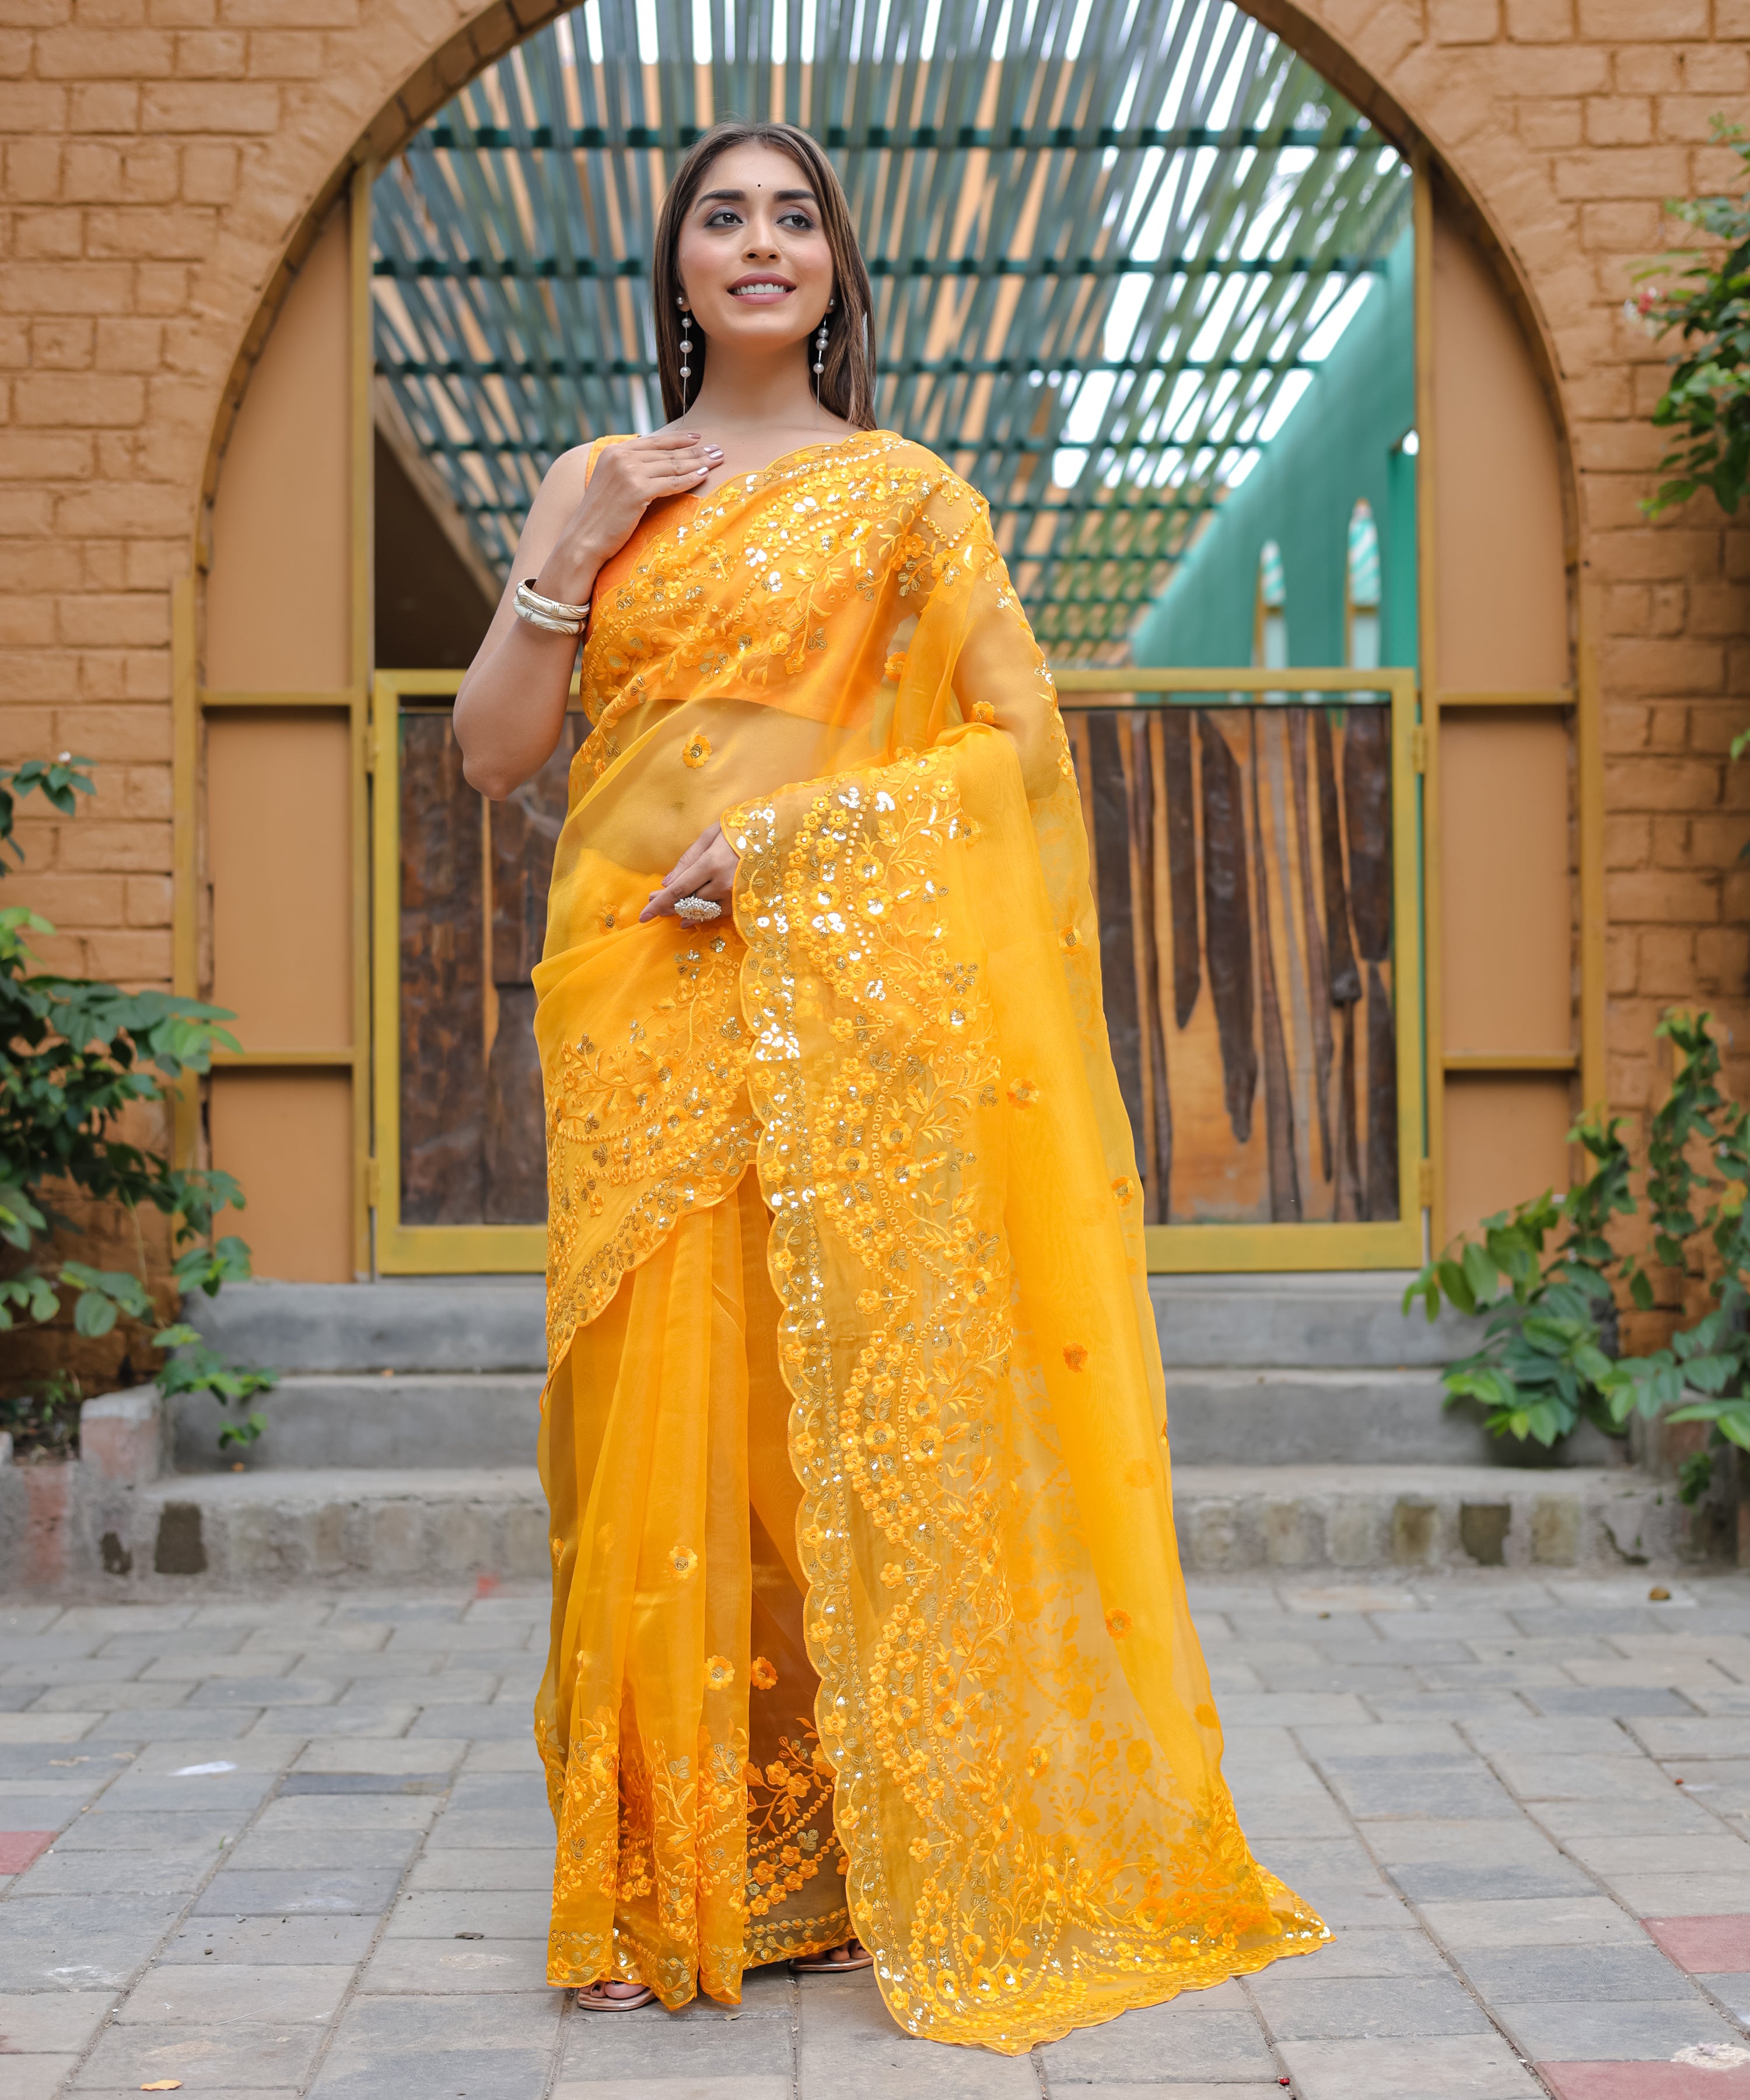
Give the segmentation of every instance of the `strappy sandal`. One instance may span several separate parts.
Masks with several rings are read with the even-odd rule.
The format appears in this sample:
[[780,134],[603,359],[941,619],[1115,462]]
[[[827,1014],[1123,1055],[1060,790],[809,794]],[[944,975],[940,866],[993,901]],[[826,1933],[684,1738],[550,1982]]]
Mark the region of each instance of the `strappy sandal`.
[[[581,2010],[615,2011],[636,2010],[653,2001],[655,1996],[653,1988],[642,1986],[632,1995],[622,1996],[599,1995],[604,1988],[602,1982],[590,1986],[577,1987],[575,1992],[576,2003]],[[607,1982],[624,1979],[603,1979]]]
[[841,1945],[857,1948],[857,1952],[849,1958],[832,1959],[825,1955],[794,1957],[788,1965],[793,1974],[840,1974],[870,1969],[873,1965],[873,1955],[854,1938]]

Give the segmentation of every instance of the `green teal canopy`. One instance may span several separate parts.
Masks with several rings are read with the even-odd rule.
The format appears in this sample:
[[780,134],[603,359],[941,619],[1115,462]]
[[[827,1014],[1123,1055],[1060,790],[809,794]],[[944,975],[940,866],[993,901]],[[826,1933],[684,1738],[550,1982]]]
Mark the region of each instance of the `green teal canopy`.
[[377,179],[374,215],[377,363],[418,444],[438,470],[487,561],[505,573],[527,505],[553,457],[589,435],[660,423],[647,276],[661,191],[685,148],[717,115],[787,118],[823,142],[844,179],[875,282],[879,420],[930,445],[989,496],[1017,586],[1054,660],[1122,659],[1136,618],[1160,593],[1212,508],[1250,471],[1351,315],[1406,223],[1408,180],[1402,159],[1302,58],[1227,0],[592,0],[531,36],[456,95]]
[[[1250,474],[1211,519],[1131,638],[1135,661],[1144,665],[1332,665],[1368,660],[1403,667],[1417,662],[1413,266],[1411,236],[1406,229],[1346,332]],[[1357,607],[1377,611],[1377,655],[1365,659],[1349,614]],[[1276,653],[1265,655],[1257,625],[1260,601],[1282,617]]]

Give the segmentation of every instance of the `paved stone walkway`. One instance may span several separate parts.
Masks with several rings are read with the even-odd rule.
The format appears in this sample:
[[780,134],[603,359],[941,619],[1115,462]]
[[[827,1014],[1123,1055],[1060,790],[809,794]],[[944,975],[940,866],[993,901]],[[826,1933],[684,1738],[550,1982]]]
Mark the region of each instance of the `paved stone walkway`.
[[1318,1590],[1253,1582],[1196,1586],[1192,1598],[1217,1678],[1241,1816],[1260,1855],[1322,1908],[1338,1938],[1325,1951],[1010,2059],[910,2040],[888,2018],[869,1979],[750,1978],[743,2009],[584,2015],[542,1981],[551,1835],[527,1721],[547,1622],[540,1595],[368,1595],[94,1608],[0,1604],[0,2090],[8,2100],[130,2094],[172,2080],[208,2100],[1262,2100],[1288,2089],[1301,2100],[1743,2100],[1750,2080],[1750,1577],[1678,1582],[1657,1603],[1645,1575],[1607,1582],[1466,1577]]

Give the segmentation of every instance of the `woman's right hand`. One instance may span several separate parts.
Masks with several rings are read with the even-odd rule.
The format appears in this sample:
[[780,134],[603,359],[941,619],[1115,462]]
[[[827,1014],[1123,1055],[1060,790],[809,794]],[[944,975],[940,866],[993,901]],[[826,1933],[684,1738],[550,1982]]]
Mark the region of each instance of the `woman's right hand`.
[[601,567],[626,543],[651,503],[695,489],[722,461],[722,451],[692,430],[666,430],[627,439],[602,448],[584,493],[536,580],[537,589],[568,603],[587,595]]
[[485,637],[459,689],[452,719],[469,783],[490,798],[500,799],[537,771],[552,754],[561,736],[578,646],[575,636],[535,628],[516,617],[514,580],[532,576],[541,594],[573,606],[591,599],[602,566],[624,545],[652,502],[697,489],[724,456],[694,431],[671,430],[603,446],[582,488],[589,448],[575,447],[550,466],[524,525],[507,585]]

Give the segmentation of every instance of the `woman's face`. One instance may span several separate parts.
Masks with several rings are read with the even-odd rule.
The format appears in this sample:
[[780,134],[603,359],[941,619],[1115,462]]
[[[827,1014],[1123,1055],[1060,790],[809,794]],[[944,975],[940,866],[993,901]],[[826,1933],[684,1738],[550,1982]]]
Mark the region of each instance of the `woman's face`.
[[816,330],[834,293],[833,264],[815,195],[805,171],[787,154],[767,145],[749,143],[725,150],[711,165],[681,226],[677,258],[681,283],[698,325],[707,341],[775,353],[804,341]]

